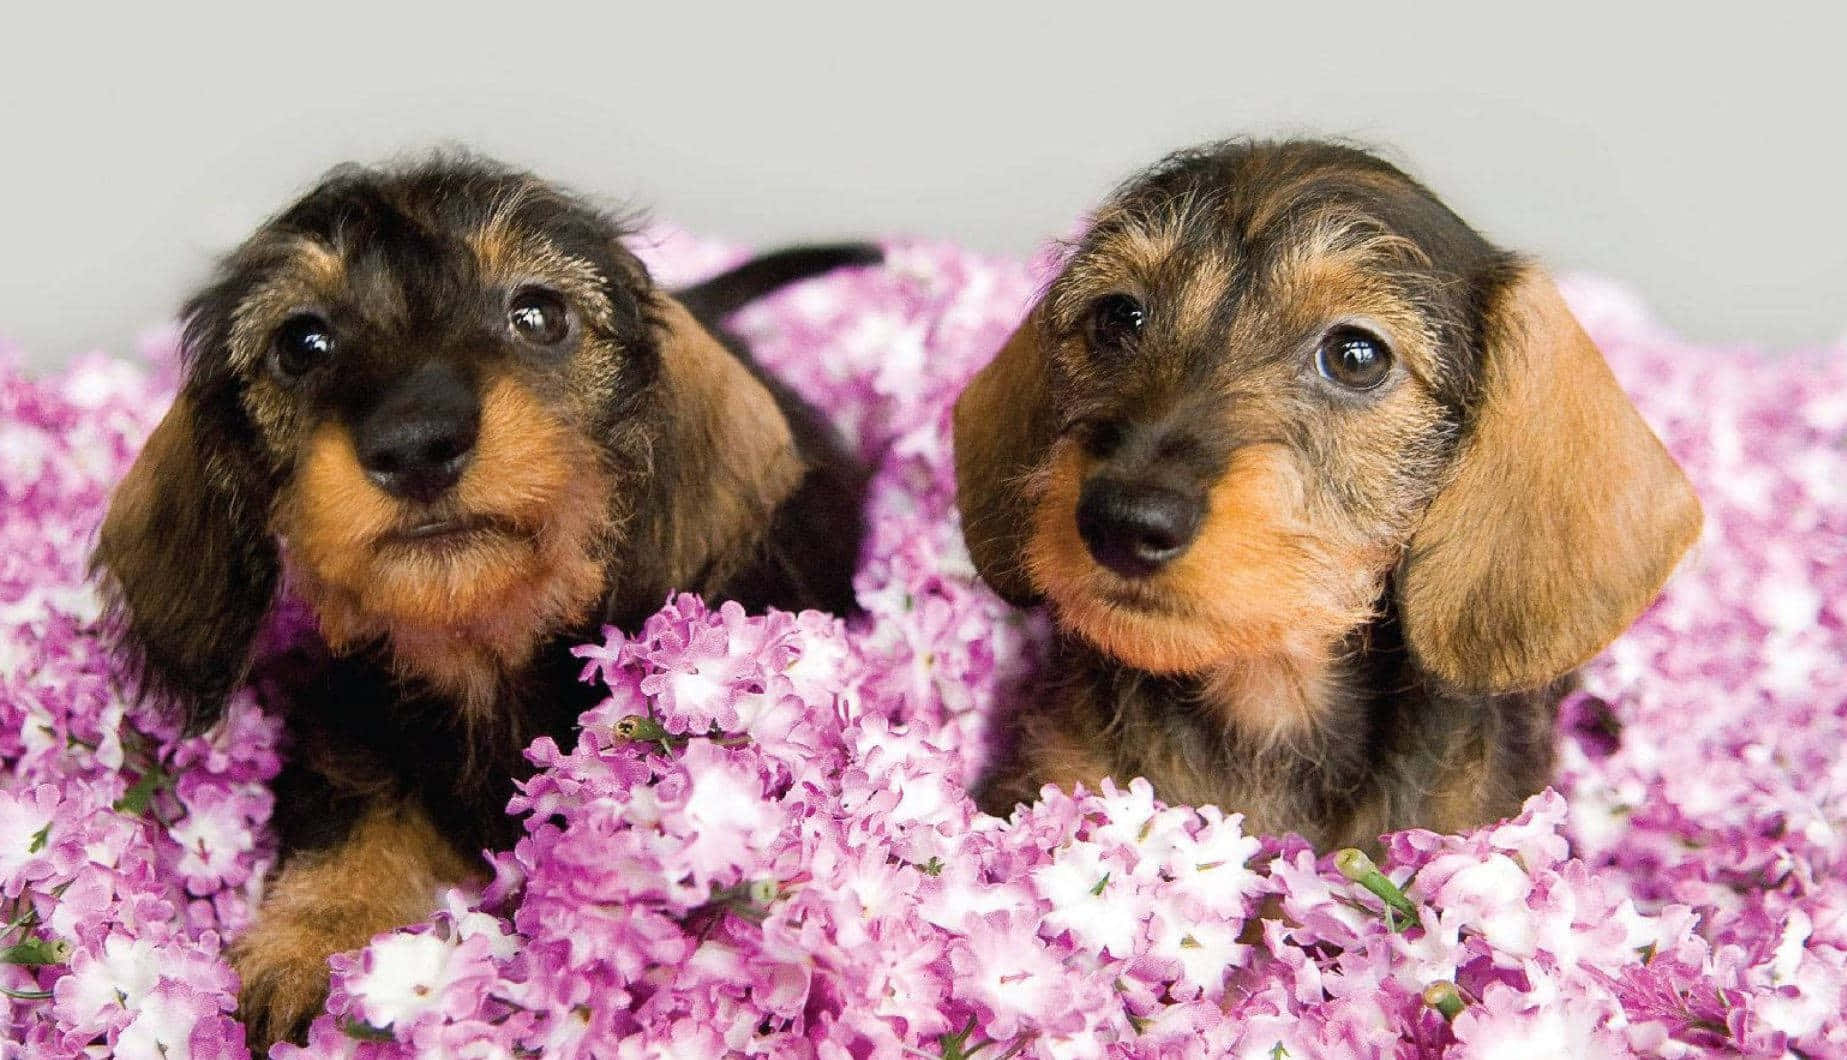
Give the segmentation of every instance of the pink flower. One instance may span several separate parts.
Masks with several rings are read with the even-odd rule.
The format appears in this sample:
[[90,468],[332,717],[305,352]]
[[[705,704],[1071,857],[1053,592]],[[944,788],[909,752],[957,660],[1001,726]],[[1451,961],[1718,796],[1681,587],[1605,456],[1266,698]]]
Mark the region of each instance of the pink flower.
[[1488,986],[1481,1003],[1467,1006],[1452,1025],[1458,1044],[1455,1056],[1514,1060],[1628,1055],[1628,1049],[1618,1029],[1621,1011],[1612,1004],[1585,1004],[1583,999],[1565,999],[1544,979],[1540,990],[1525,994],[1499,982]]
[[969,932],[949,948],[950,964],[956,978],[956,993],[973,1003],[984,1018],[978,1022],[985,1036],[1004,1041],[1031,1027],[1064,1028],[1083,1019],[1076,1009],[1073,978],[1053,953],[1038,943],[1032,921],[995,911],[969,924]]
[[243,1029],[225,1015],[219,998],[170,978],[165,978],[134,1005],[134,1016],[114,1040],[116,1057],[181,1060],[244,1055]]
[[[0,790],[0,893],[16,898],[25,886],[52,871],[53,829],[58,822],[61,794],[56,786],[42,783],[23,796]],[[54,842],[62,844],[68,836],[60,834]]]

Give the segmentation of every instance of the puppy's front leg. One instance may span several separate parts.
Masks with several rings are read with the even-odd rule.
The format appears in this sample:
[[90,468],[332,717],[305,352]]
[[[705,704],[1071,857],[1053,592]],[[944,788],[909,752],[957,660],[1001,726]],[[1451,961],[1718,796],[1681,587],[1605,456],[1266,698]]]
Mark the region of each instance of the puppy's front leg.
[[[977,784],[974,794],[978,807],[991,815],[1008,817],[1016,805],[1036,803],[1043,785],[1052,784],[1070,793],[1079,784],[1092,793],[1098,791],[1102,779],[1115,773],[1108,755],[1101,750],[1102,742],[1082,710],[1069,701],[1025,706],[1027,712],[1013,720],[1017,728],[1013,745]],[[1118,784],[1126,783],[1118,773]]]
[[241,978],[240,1015],[246,1022],[252,1052],[261,1056],[275,1041],[301,1038],[324,1004],[329,982],[328,957],[366,945],[375,934],[428,918],[441,888],[463,881],[480,872],[438,832],[422,808],[411,802],[394,799],[373,802],[341,841],[328,846],[298,851],[287,857],[272,880],[253,927],[232,948],[230,958]]

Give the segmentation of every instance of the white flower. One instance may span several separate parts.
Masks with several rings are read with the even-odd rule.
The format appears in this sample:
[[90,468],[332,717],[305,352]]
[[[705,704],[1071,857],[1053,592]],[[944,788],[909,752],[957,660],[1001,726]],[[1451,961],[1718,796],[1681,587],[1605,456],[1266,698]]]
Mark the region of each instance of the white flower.
[[1116,958],[1129,957],[1145,929],[1148,905],[1139,900],[1132,880],[1111,878],[1122,875],[1120,866],[1105,860],[1101,849],[1094,843],[1076,842],[1056,852],[1052,864],[1033,869],[1032,879],[1041,896],[1052,902],[1052,909],[1044,916],[1042,933],[1056,934],[1068,930],[1081,948],[1104,951]]
[[1500,953],[1522,959],[1533,955],[1538,943],[1533,915],[1525,903],[1533,882],[1513,859],[1497,852],[1452,873],[1433,897],[1445,921],[1478,932]]
[[107,1009],[118,1006],[132,1011],[138,1007],[158,983],[162,966],[162,949],[152,941],[144,938],[131,939],[121,934],[112,934],[103,941],[100,955],[88,955],[80,951],[68,976],[60,981],[57,994],[59,1007],[68,1019],[80,1024],[90,1023]]
[[346,988],[356,1001],[361,1018],[375,1027],[408,1026],[440,1004],[444,990],[468,969],[456,966],[456,946],[430,933],[398,932],[375,940],[365,953],[363,970],[346,981]]
[[780,827],[775,805],[765,800],[761,779],[717,750],[707,741],[695,740],[682,758],[690,782],[686,800],[670,824],[671,830],[688,838],[682,854],[689,869],[698,877],[706,880],[728,869],[742,866],[774,840]]

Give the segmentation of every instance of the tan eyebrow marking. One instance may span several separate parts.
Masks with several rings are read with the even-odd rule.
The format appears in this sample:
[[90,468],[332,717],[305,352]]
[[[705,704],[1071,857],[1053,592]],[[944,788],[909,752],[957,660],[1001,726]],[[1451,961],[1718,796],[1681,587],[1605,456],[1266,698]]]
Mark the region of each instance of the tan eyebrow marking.
[[[1305,327],[1331,323],[1342,317],[1363,317],[1382,329],[1408,371],[1425,386],[1432,386],[1449,373],[1438,355],[1441,308],[1409,294],[1402,280],[1407,271],[1425,274],[1413,288],[1425,288],[1435,265],[1424,247],[1392,229],[1386,221],[1353,203],[1335,200],[1286,212],[1270,204],[1287,203],[1315,181],[1327,178],[1325,171],[1292,181],[1267,195],[1260,213],[1271,228],[1268,241],[1275,248],[1260,265],[1263,285],[1275,294],[1269,301],[1286,308]],[[1382,187],[1395,184],[1383,175],[1342,172],[1342,181]]]
[[307,236],[289,235],[278,238],[287,262],[233,310],[229,338],[229,361],[233,368],[242,371],[254,370],[268,346],[269,333],[287,313],[305,303],[320,303],[335,300],[345,288],[347,281],[346,262],[335,249]]
[[531,197],[530,189],[522,188],[506,196],[484,224],[464,236],[464,241],[476,258],[485,281],[490,285],[512,286],[522,281],[541,281],[559,286],[598,324],[609,326],[610,309],[602,293],[607,279],[591,261],[566,253],[540,234],[520,230],[514,221],[519,206]]
[[1229,263],[1209,254],[1187,256],[1182,268],[1175,259],[1186,244],[1185,233],[1197,226],[1216,224],[1207,214],[1205,202],[1193,193],[1155,206],[1117,207],[1099,215],[1097,225],[1110,228],[1091,252],[1070,263],[1060,297],[1053,307],[1055,318],[1066,322],[1078,320],[1089,300],[1109,291],[1120,290],[1145,296],[1155,288],[1166,287],[1164,311],[1172,313],[1177,330],[1185,335],[1209,324],[1235,273]]

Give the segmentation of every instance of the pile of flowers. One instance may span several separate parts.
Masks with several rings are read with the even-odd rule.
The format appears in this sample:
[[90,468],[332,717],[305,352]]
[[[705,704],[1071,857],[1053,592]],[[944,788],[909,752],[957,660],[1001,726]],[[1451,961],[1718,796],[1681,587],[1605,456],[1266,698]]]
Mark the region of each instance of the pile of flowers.
[[[1691,347],[1665,333],[1618,287],[1580,280],[1566,293],[1707,501],[1706,537],[1661,602],[1594,664],[1561,717],[1559,780],[1516,819],[1466,835],[1395,834],[1379,861],[1243,832],[1238,814],[1158,804],[1144,783],[1048,797],[1005,821],[976,812],[964,791],[985,763],[995,713],[1030,672],[1045,630],[978,584],[956,529],[947,427],[952,397],[1019,319],[1045,266],[983,259],[944,245],[898,244],[887,267],[808,283],[742,312],[735,323],[764,359],[835,416],[877,471],[859,594],[868,616],[851,623],[675,597],[638,634],[582,646],[584,678],[608,689],[571,746],[540,739],[528,752],[538,770],[508,809],[525,827],[483,891],[449,891],[432,919],[334,959],[328,1008],[295,1056],[509,1055],[902,1057],[1691,1055],[1711,1051],[1847,1056],[1847,441],[1847,353],[1777,359]],[[37,1055],[238,1056],[246,1052],[224,947],[248,924],[275,853],[266,829],[282,733],[249,692],[217,731],[192,739],[125,699],[101,641],[84,559],[107,496],[172,391],[171,335],[137,361],[88,358],[44,379],[0,366],[0,1036]],[[736,252],[661,230],[642,249],[668,282],[705,274]]]

